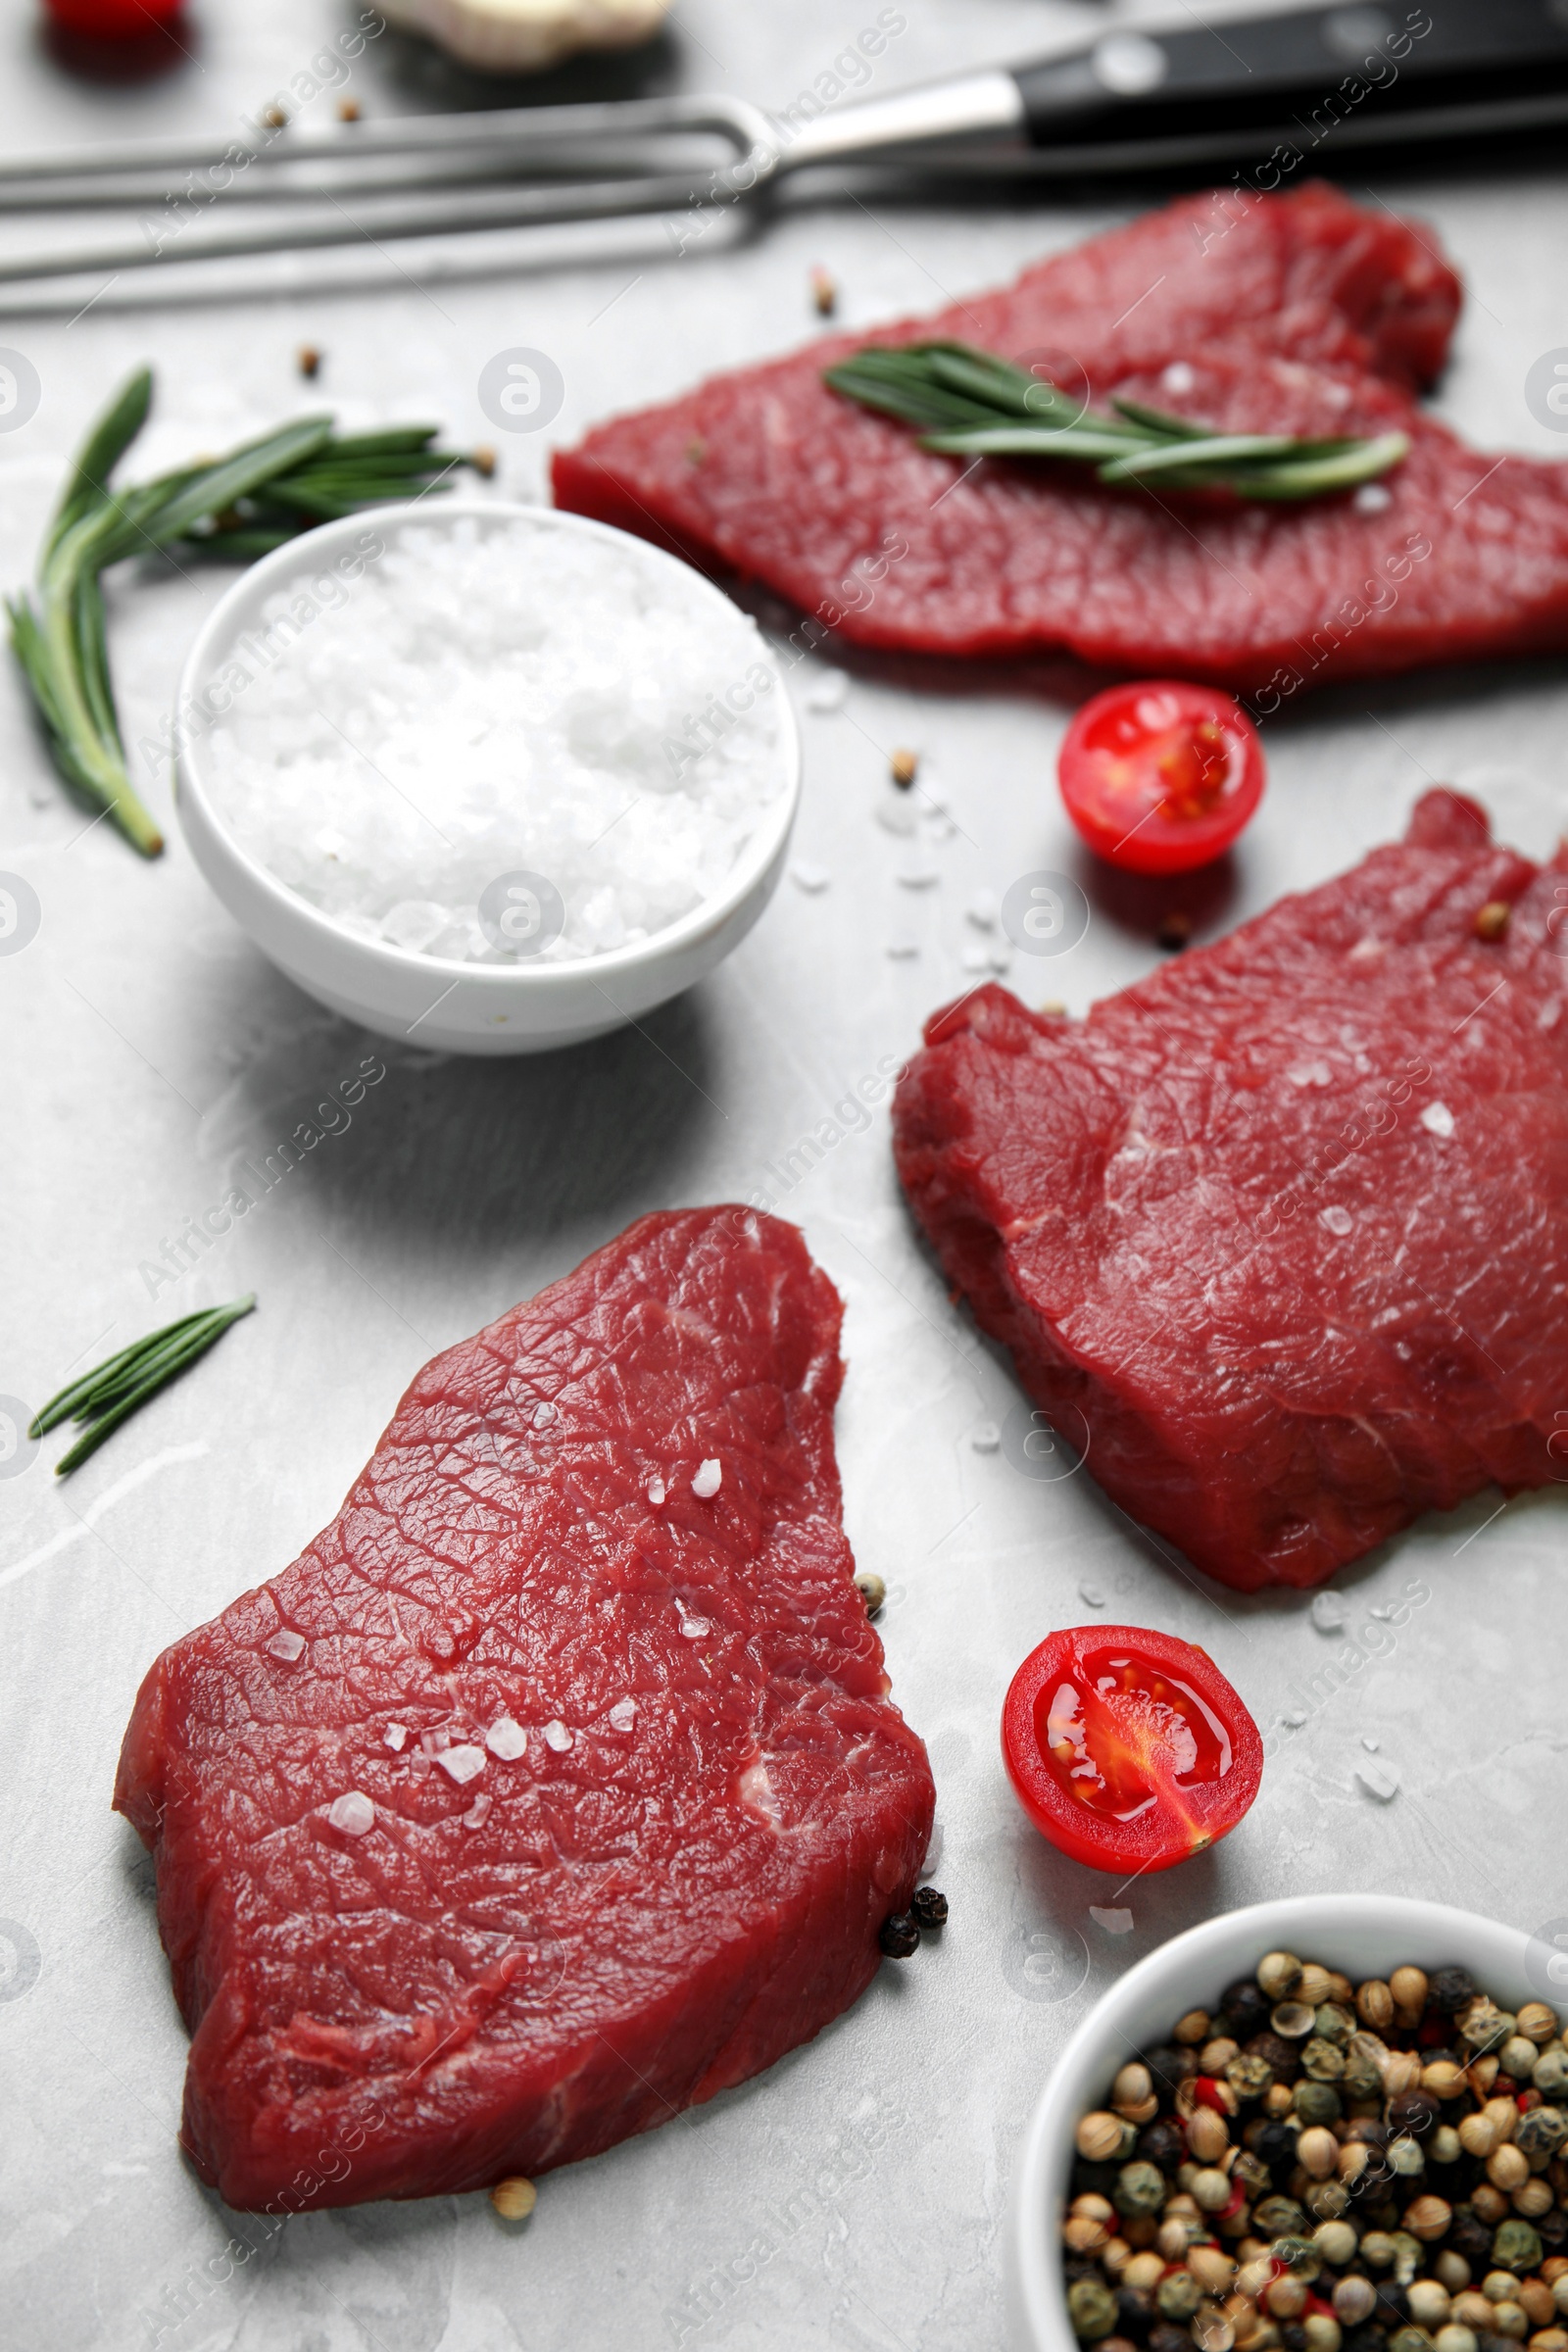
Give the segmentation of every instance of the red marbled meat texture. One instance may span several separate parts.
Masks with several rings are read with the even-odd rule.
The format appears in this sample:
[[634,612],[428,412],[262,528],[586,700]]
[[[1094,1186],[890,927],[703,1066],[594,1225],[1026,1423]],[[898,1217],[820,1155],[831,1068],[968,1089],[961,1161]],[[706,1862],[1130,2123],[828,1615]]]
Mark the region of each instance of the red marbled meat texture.
[[[935,1017],[895,1100],[897,1168],[918,1220],[983,1327],[1009,1347],[1025,1387],[1071,1440],[1107,1494],[1214,1577],[1239,1589],[1315,1585],[1432,1507],[1449,1508],[1493,1480],[1509,1491],[1568,1480],[1568,851],[1542,868],[1491,842],[1485,815],[1455,794],[1424,797],[1404,840],[1094,1007],[1083,1021],[1033,1013],[994,984]],[[1473,929],[1488,901],[1512,906],[1506,935],[1487,945]]]
[[[758,2073],[844,2011],[877,1972],[881,1922],[909,1899],[931,1828],[934,1792],[923,1747],[890,1701],[881,1648],[855,1585],[832,1440],[842,1308],[794,1227],[742,1208],[655,1214],[418,1374],[337,1517],[294,1564],[165,1652],[146,1677],[125,1738],[115,1800],[155,1853],[161,1932],[191,2041],[182,2138],[202,2175],[236,2208],[318,2207],[470,2189],[595,2153]],[[374,1827],[358,1837],[330,1824],[333,1801],[356,1789],[374,1803]],[[503,1716],[527,1732],[525,1754],[511,1761],[479,1744]],[[460,1785],[439,1761],[442,1741],[483,1753],[483,1768]],[[700,1499],[691,1481],[707,1457],[722,1464],[717,1495]],[[270,1648],[280,1634],[305,1642],[293,1661]]]
[[[1443,366],[1459,304],[1459,283],[1429,233],[1315,183],[1285,197],[1191,197],[1033,268],[1010,288],[960,302],[937,317],[817,342],[788,358],[716,377],[683,399],[601,425],[554,464],[557,504],[666,542],[702,564],[762,582],[858,644],[906,653],[1002,658],[1065,647],[1093,662],[1148,673],[1192,675],[1268,694],[1268,709],[1305,683],[1568,643],[1568,482],[1559,465],[1477,454],[1414,403]],[[922,451],[911,431],[830,393],[821,370],[866,341],[897,343],[933,336],[955,338],[1013,357],[1067,354],[1056,375],[1102,402],[1117,391],[1229,429],[1323,434],[1408,430],[1415,447],[1368,512],[1348,495],[1292,507],[1171,498],[1099,485],[1084,467],[946,457]]]

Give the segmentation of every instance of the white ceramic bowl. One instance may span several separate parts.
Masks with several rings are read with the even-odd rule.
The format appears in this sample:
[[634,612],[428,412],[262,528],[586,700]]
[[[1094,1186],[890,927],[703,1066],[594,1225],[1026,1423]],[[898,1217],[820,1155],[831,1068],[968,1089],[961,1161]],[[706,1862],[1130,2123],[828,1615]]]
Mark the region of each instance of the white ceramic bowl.
[[[437,958],[357,936],[336,923],[260,864],[233,839],[217,810],[204,772],[205,740],[192,734],[176,754],[175,790],[180,824],[200,869],[229,911],[274,963],[320,1003],[379,1034],[441,1050],[489,1054],[530,1053],[580,1042],[632,1020],[698,982],[737,946],[764,909],[782,873],[800,792],[800,741],[786,688],[760,640],[758,655],[773,671],[778,696],[781,785],[722,891],[645,942],[571,962],[486,964]],[[188,713],[217,676],[240,637],[260,624],[267,600],[285,580],[326,569],[356,547],[368,525],[387,539],[412,523],[423,532],[473,515],[600,542],[679,577],[685,596],[694,586],[732,624],[736,610],[718,589],[659,549],[595,521],[554,510],[474,499],[438,499],[353,515],[302,535],[250,567],[220,600],[201,630],[184,666],[177,709]]]
[[1014,2185],[1007,2251],[1008,2324],[1016,2352],[1081,2352],[1066,2318],[1059,2234],[1078,2118],[1102,2101],[1115,2071],[1137,2050],[1166,2039],[1177,2019],[1192,2007],[1209,2007],[1227,1984],[1251,1973],[1265,1952],[1282,1948],[1355,1978],[1384,1975],[1402,1962],[1428,1968],[1453,1963],[1469,1969],[1481,1988],[1512,2006],[1541,1995],[1526,1974],[1527,1936],[1472,1914],[1428,1901],[1368,1895],[1313,1895],[1277,1900],[1214,1918],[1179,1936],[1138,1963],[1096,2005],[1063,2049],[1030,2122]]

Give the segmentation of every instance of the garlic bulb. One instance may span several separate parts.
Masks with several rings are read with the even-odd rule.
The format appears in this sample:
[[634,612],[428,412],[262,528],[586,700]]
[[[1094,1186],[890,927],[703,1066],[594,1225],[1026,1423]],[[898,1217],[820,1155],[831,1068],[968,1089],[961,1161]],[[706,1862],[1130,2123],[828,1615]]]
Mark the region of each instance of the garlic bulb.
[[396,26],[423,33],[465,63],[485,72],[517,73],[541,71],[583,49],[631,47],[652,37],[666,15],[670,0],[381,0],[381,13]]

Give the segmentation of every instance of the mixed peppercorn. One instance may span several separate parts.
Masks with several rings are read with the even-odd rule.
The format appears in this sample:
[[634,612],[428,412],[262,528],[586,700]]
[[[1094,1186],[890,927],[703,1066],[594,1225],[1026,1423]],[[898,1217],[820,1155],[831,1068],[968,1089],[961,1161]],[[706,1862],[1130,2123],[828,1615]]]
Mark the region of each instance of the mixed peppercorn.
[[1224,1993],[1214,2013],[1194,2010],[1176,2023],[1169,2041],[1120,2068],[1105,2108],[1080,2118],[1069,2210],[1062,2225],[1068,2313],[1076,2336],[1103,2352],[1568,2352],[1568,2054],[1557,2014],[1542,2001],[1503,2011],[1459,1968],[1403,1968],[1357,1985],[1341,1974],[1277,1951]]

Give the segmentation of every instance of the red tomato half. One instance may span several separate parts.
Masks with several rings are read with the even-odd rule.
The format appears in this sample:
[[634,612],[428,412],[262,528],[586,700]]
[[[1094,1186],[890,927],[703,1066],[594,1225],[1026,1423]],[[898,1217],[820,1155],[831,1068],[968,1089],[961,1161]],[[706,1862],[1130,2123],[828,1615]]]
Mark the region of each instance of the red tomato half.
[[67,31],[94,39],[117,41],[141,40],[159,32],[175,21],[181,13],[184,0],[45,0],[47,13]]
[[1253,814],[1263,791],[1264,762],[1256,730],[1233,699],[1215,689],[1178,682],[1147,681],[1115,687],[1093,698],[1074,715],[1058,756],[1058,779],[1069,816],[1093,852],[1114,865],[1149,875],[1184,871],[1212,861],[1233,842]]
[[1003,1714],[1003,1754],[1017,1795],[1036,1827],[1062,1851],[1086,1865],[1122,1874],[1164,1869],[1209,1846],[1231,1830],[1253,1802],[1262,1773],[1262,1745],[1256,1727],[1237,1692],[1202,1650],[1167,1634],[1127,1627],[1098,1625],[1054,1632],[1022,1663],[1009,1687]]

